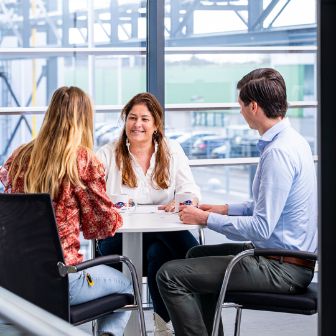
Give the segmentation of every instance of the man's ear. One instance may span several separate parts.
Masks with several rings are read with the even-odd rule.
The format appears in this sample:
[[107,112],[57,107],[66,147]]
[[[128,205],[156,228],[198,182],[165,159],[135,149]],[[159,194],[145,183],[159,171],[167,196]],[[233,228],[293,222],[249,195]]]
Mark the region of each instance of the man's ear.
[[253,113],[257,113],[256,112],[258,108],[258,103],[254,101],[251,101],[250,105],[251,103],[251,109]]

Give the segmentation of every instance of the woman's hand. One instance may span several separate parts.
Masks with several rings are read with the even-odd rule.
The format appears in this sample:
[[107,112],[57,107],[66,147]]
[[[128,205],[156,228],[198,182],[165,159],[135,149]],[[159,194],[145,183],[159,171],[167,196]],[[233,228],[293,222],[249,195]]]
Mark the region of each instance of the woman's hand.
[[227,204],[223,205],[216,205],[206,204],[202,204],[198,206],[200,207],[199,208],[205,211],[216,213],[224,215],[227,215],[228,213],[228,206]]
[[173,200],[168,203],[164,205],[159,206],[158,208],[159,210],[163,210],[167,212],[174,212],[175,210],[175,201]]

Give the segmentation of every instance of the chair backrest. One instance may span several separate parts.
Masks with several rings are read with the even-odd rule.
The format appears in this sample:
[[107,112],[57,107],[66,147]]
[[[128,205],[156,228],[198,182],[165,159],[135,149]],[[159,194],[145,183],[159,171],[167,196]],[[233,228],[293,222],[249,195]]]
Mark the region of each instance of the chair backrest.
[[63,278],[58,274],[57,262],[64,260],[51,200],[49,194],[0,194],[0,286],[5,288],[42,308],[68,321],[69,317],[68,280],[67,276]]

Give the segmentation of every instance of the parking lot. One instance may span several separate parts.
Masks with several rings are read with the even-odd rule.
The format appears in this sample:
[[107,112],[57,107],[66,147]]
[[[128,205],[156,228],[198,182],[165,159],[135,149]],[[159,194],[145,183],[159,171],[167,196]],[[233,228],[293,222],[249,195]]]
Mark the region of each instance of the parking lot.
[[251,185],[255,166],[233,166],[229,167],[219,166],[211,167],[198,167],[192,168],[193,175],[202,192],[202,202],[211,203],[234,202],[244,201],[250,197]]

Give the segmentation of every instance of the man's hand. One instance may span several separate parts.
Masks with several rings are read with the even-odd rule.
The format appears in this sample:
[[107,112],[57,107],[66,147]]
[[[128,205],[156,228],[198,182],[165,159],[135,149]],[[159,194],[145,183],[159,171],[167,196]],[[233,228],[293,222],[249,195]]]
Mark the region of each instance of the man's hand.
[[180,209],[179,216],[181,221],[185,224],[195,224],[206,225],[209,213],[198,208],[191,206],[181,206]]
[[159,206],[158,208],[159,210],[163,210],[167,212],[171,212],[175,211],[175,201],[173,200],[168,203],[164,205]]
[[224,215],[227,215],[228,213],[228,206],[227,204],[223,205],[216,205],[206,204],[202,204],[198,206],[200,207],[199,208],[205,211],[216,213]]

